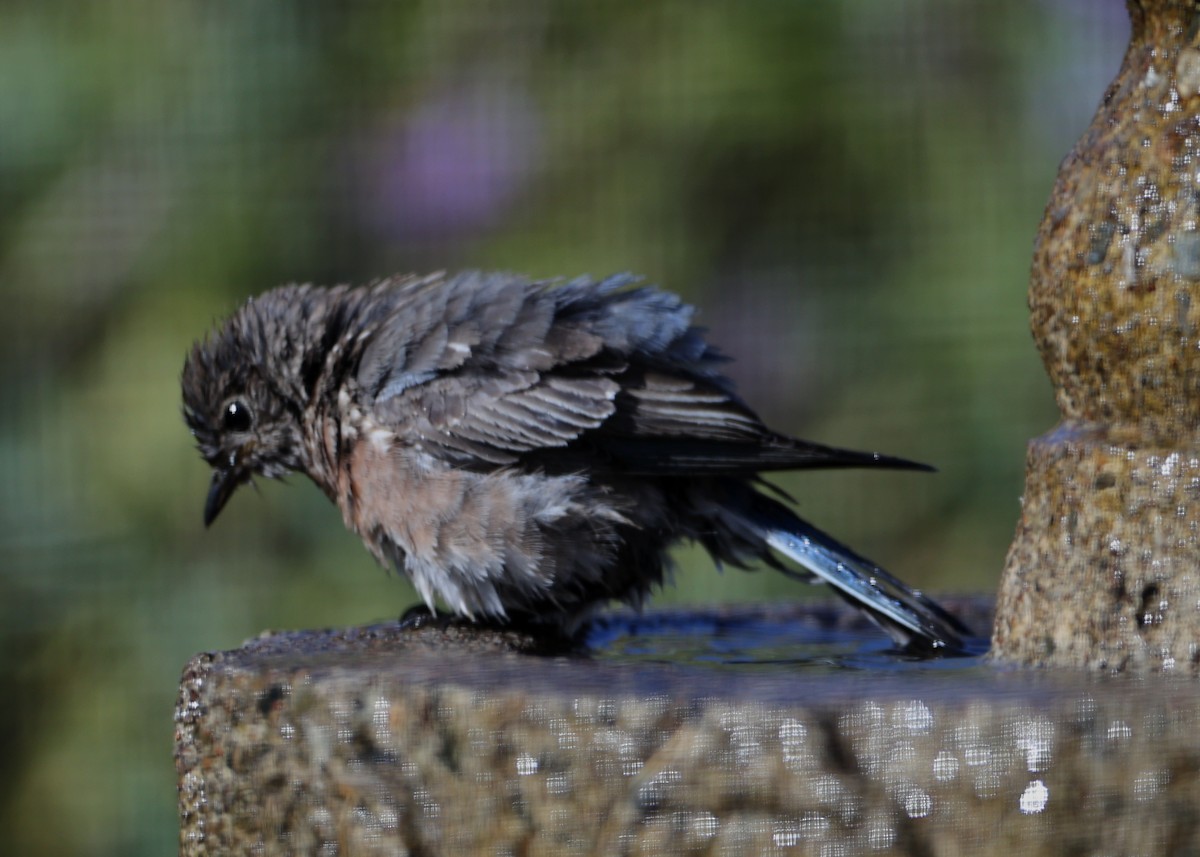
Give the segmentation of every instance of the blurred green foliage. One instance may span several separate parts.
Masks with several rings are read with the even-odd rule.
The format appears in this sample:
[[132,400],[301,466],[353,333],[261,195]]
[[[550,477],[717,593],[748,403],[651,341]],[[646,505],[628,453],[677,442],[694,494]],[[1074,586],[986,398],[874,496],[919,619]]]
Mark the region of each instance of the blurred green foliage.
[[[286,281],[355,282],[401,270],[513,268],[539,277],[634,270],[696,302],[748,399],[779,429],[841,445],[875,448],[936,463],[940,474],[835,473],[780,480],[813,519],[917,584],[939,590],[991,590],[1018,513],[1024,442],[1056,421],[1049,387],[1028,337],[1024,294],[1031,240],[1059,160],[1082,129],[1120,58],[1127,26],[1119,0],[965,3],[952,0],[753,0],[743,3],[515,0],[435,3],[9,2],[0,5],[0,394],[0,838],[6,853],[164,854],[174,848],[176,824],[171,750],[174,691],[181,666],[193,652],[231,647],[264,628],[354,624],[396,615],[415,600],[410,588],[376,568],[327,502],[307,484],[242,492],[210,533],[199,522],[208,477],[179,418],[178,374],[188,345],[246,296]],[[660,602],[800,597],[800,588],[771,573],[717,575],[697,550],[682,549],[677,585]]]

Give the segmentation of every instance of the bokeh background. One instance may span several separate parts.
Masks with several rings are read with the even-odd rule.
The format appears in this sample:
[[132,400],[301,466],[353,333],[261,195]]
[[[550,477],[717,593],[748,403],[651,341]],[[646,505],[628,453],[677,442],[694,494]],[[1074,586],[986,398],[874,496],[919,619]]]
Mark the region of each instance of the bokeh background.
[[[329,505],[304,478],[242,491],[209,533],[199,520],[208,477],[179,418],[178,374],[189,344],[248,295],[287,281],[358,282],[394,272],[472,267],[519,270],[539,277],[634,270],[696,302],[746,396],[776,427],[821,441],[882,450],[936,463],[939,474],[841,473],[782,480],[811,518],[913,582],[936,591],[991,591],[1018,513],[1025,440],[1055,423],[1051,393],[1028,335],[1025,291],[1031,244],[1058,162],[1082,130],[1119,63],[1129,26],[1120,0],[838,0],[626,0],[452,0],[443,3],[23,2],[0,3],[0,784],[0,849],[13,854],[161,855],[176,848],[172,713],[180,667],[195,652],[232,647],[263,629],[355,624],[397,615],[415,599],[408,587],[375,566]],[[802,588],[770,573],[717,575],[701,554],[680,550],[678,582],[659,602],[802,597]]]

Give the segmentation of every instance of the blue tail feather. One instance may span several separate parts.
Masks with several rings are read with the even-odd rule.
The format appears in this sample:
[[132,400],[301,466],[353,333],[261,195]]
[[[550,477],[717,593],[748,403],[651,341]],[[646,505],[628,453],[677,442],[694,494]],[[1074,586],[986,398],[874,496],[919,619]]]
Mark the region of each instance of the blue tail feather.
[[840,595],[864,610],[874,619],[901,645],[919,643],[944,652],[963,650],[971,631],[960,621],[922,593],[913,589],[832,537],[802,520],[777,503],[763,498],[767,502],[758,504],[753,521],[760,528],[764,541],[775,551],[791,560],[834,588]]

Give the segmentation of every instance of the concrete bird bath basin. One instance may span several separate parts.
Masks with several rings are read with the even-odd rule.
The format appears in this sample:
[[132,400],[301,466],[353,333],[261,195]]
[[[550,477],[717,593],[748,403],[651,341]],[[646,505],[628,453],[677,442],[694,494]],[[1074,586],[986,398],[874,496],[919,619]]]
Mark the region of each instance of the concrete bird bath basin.
[[[497,854],[950,854],[1179,853],[1200,844],[1200,684],[1168,675],[1100,676],[1075,671],[1000,669],[978,657],[918,662],[898,658],[882,636],[840,606],[810,604],[703,612],[658,612],[608,621],[592,638],[601,648],[580,657],[522,654],[529,641],[516,635],[400,631],[392,624],[342,630],[265,635],[234,651],[197,656],[186,669],[176,717],[182,853]],[[980,600],[949,603],[975,626],[986,627],[990,604]]]

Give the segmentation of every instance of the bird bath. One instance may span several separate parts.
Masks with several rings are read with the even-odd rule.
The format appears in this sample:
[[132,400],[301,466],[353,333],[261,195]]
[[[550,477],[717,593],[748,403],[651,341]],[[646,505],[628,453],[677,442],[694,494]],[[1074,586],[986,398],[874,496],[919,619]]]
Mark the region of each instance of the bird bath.
[[[912,662],[889,652],[887,639],[839,605],[808,603],[625,616],[602,621],[592,635],[595,652],[567,657],[523,654],[530,642],[519,635],[438,630],[402,631],[393,623],[344,630],[267,634],[234,651],[196,656],[185,671],[176,717],[182,853],[529,854],[819,853],[954,854],[1176,853],[1200,845],[1200,685],[1171,675],[1099,676],[1074,671],[1001,669],[975,657]],[[948,602],[974,627],[987,627],[987,602]]]

